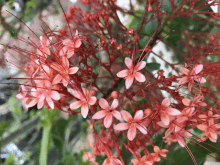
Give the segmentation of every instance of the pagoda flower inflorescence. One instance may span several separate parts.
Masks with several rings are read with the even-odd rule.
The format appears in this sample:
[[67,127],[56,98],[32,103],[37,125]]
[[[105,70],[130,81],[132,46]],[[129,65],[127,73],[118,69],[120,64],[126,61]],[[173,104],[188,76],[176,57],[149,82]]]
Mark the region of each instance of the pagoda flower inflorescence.
[[[66,23],[63,29],[45,31],[41,37],[31,38],[26,41],[31,47],[26,50],[15,46],[8,46],[10,54],[17,58],[13,53],[17,53],[27,61],[20,60],[17,67],[26,74],[26,78],[17,78],[22,80],[19,93],[16,98],[21,99],[26,110],[35,106],[40,109],[44,106],[48,109],[56,109],[72,115],[83,116],[89,124],[94,140],[91,140],[91,151],[83,155],[91,164],[116,165],[152,165],[157,163],[169,161],[175,164],[180,162],[173,162],[169,154],[177,148],[184,147],[188,151],[193,163],[198,164],[190,150],[198,145],[202,147],[204,143],[208,143],[207,138],[216,144],[220,138],[220,102],[219,98],[220,70],[220,63],[211,61],[209,56],[219,55],[219,44],[216,38],[208,34],[204,35],[190,30],[179,29],[181,33],[183,52],[173,45],[164,42],[169,48],[183,56],[182,61],[176,62],[167,62],[166,55],[157,54],[153,48],[160,42],[166,41],[174,32],[167,31],[175,18],[182,17],[186,19],[206,22],[205,30],[208,25],[219,27],[216,21],[218,14],[205,9],[217,4],[216,0],[211,2],[207,0],[200,4],[198,0],[187,3],[181,1],[177,4],[170,0],[170,13],[162,10],[163,3],[159,0],[147,0],[144,8],[143,16],[136,13],[131,4],[131,9],[124,9],[118,6],[114,0],[109,1],[91,0],[82,0],[83,5],[88,5],[91,10],[85,11],[75,6],[71,7],[69,12],[64,14]],[[118,11],[137,19],[141,22],[136,28],[125,26],[118,20]],[[169,72],[160,68],[158,59],[151,58],[154,62],[149,62],[150,56],[155,56],[165,62],[165,66],[175,72]],[[150,35],[149,25],[155,24],[154,32]],[[217,153],[215,148],[210,144],[212,153]],[[99,156],[106,156],[99,162]],[[207,23],[204,19],[209,16]],[[153,23],[155,19],[157,24]]]

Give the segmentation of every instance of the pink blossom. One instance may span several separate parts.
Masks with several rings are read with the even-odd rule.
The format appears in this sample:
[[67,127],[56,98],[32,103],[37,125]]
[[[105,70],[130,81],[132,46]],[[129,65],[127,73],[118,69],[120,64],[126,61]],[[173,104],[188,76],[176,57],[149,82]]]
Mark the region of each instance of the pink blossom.
[[208,138],[211,140],[209,141],[216,142],[217,142],[218,135],[220,130],[220,123],[216,124],[213,119],[210,119],[208,122],[208,123],[201,124],[197,125],[197,128],[203,131],[204,133],[201,138],[203,141],[207,139]]
[[126,66],[130,69],[126,69],[121,71],[117,73],[117,76],[121,78],[126,78],[125,82],[126,88],[127,89],[129,89],[133,83],[134,79],[135,78],[138,82],[142,82],[146,81],[146,79],[144,75],[139,72],[138,71],[142,69],[146,66],[146,62],[144,61],[140,61],[142,62],[136,63],[138,64],[134,67],[132,60],[128,57],[125,58],[125,62]]
[[112,122],[112,116],[114,116],[117,120],[121,119],[121,113],[114,109],[118,106],[118,100],[116,99],[114,99],[110,107],[106,99],[100,98],[99,100],[99,104],[103,110],[100,111],[95,113],[93,116],[93,119],[100,119],[105,117],[104,121],[104,125],[107,129],[108,128],[111,126]]
[[179,86],[180,85],[184,84],[188,82],[188,87],[189,91],[191,91],[193,82],[194,82],[194,80],[200,83],[204,83],[206,82],[205,78],[197,75],[197,74],[201,72],[203,68],[203,66],[204,65],[200,64],[198,65],[197,65],[193,68],[191,72],[187,69],[185,67],[181,67],[181,71],[187,76],[182,77],[179,82]]
[[132,165],[152,165],[153,163],[147,160],[146,154],[145,156],[144,156],[140,159],[133,159],[130,161],[134,164]]
[[182,103],[186,106],[190,108],[187,110],[191,112],[186,112],[190,115],[188,116],[192,116],[195,109],[195,107],[202,107],[207,106],[207,104],[203,102],[202,103],[203,96],[198,96],[194,98],[193,101],[187,98],[184,98],[182,101]]
[[60,54],[60,56],[65,56],[63,55],[67,54],[67,58],[71,58],[74,54],[75,49],[80,47],[82,43],[81,39],[78,37],[78,31],[76,31],[76,37],[75,35],[74,40],[69,39],[69,38],[62,41],[63,45],[66,45],[61,49]]
[[70,104],[70,108],[73,109],[79,109],[77,108],[81,107],[81,113],[84,118],[86,118],[88,114],[89,110],[89,105],[94,105],[96,102],[97,98],[95,96],[91,96],[90,98],[89,94],[90,96],[90,92],[85,88],[82,88],[83,94],[80,92],[76,90],[73,91],[73,96],[74,96],[80,100],[81,101],[77,101]]
[[54,109],[54,101],[52,100],[59,100],[60,98],[60,94],[56,91],[52,89],[52,84],[47,80],[41,81],[43,80],[36,80],[37,87],[31,89],[31,94],[32,94],[34,98],[28,105],[28,107],[32,107],[37,104],[37,108],[39,109],[43,107],[45,99],[51,109]]
[[123,131],[129,129],[127,135],[128,139],[131,141],[136,137],[136,128],[141,132],[144,134],[147,134],[147,129],[144,125],[143,118],[143,112],[142,110],[138,110],[135,114],[134,118],[132,118],[131,114],[124,110],[122,110],[121,112],[122,118],[128,123],[120,123],[116,125],[114,129],[118,130],[119,131]]
[[162,102],[160,107],[159,108],[159,113],[161,118],[161,122],[162,121],[164,125],[169,125],[170,121],[170,116],[176,116],[181,114],[182,113],[178,110],[174,108],[169,108],[170,104],[170,100],[169,98],[165,98]]
[[52,83],[55,84],[59,83],[61,80],[64,86],[67,86],[69,82],[69,75],[75,74],[79,69],[78,67],[70,67],[69,69],[69,61],[66,57],[62,57],[61,60],[62,64],[61,65],[56,63],[54,63],[50,66],[57,71],[58,71],[58,73],[54,78]]
[[102,165],[122,165],[122,162],[118,159],[116,159],[116,156],[111,156],[110,158],[106,158]]

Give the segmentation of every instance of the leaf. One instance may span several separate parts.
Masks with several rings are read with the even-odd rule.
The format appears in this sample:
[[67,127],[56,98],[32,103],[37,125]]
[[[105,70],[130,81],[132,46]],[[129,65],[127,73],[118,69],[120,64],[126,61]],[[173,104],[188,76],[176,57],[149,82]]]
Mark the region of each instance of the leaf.
[[147,70],[151,72],[155,70],[159,70],[161,65],[158,63],[153,62],[151,63],[147,63],[145,67]]
[[166,13],[170,13],[172,11],[171,4],[169,0],[163,0],[162,4],[161,5],[161,10],[165,11]]
[[0,122],[0,137],[1,137],[6,129],[12,122],[12,120],[7,120],[9,121]]

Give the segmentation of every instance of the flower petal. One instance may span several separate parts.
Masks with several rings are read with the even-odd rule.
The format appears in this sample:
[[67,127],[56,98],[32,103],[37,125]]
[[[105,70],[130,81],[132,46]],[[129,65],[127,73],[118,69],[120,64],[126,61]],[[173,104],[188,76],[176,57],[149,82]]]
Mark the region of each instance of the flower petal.
[[89,111],[88,104],[83,104],[81,107],[81,113],[84,118],[88,117],[87,116]]
[[181,67],[181,71],[186,75],[189,75],[190,73],[190,71],[184,67]]
[[52,99],[50,99],[52,98],[48,96],[47,95],[46,100],[51,109],[54,109],[54,103]]
[[170,106],[170,99],[169,98],[165,98],[162,102],[161,104],[163,107],[167,107]]
[[121,123],[117,124],[114,128],[115,130],[122,131],[127,130],[130,126],[130,124],[128,123]]
[[121,119],[121,115],[120,112],[119,112],[115,110],[113,111],[112,112],[113,116],[117,119],[120,120]]
[[198,126],[197,124],[197,128],[203,131],[206,131],[207,130],[208,126],[203,124],[199,124]]
[[60,94],[56,91],[51,91],[50,97],[55,100],[59,100],[60,98]]
[[116,108],[117,107],[119,103],[117,99],[114,99],[111,105],[111,108],[112,110]]
[[186,106],[190,106],[190,105],[192,101],[190,99],[186,98],[185,97],[182,101],[182,103]]
[[97,112],[93,115],[92,119],[100,119],[106,116],[107,112],[106,110],[102,110]]
[[192,83],[190,81],[188,84],[188,88],[191,93],[192,86]]
[[69,68],[69,74],[74,74],[80,69],[77,67],[73,67]]
[[144,134],[147,134],[147,128],[141,125],[137,124],[136,126],[138,130]]
[[166,108],[168,109],[164,110],[168,115],[175,116],[179,115],[182,113],[180,111],[174,108]]
[[27,106],[28,107],[32,107],[38,103],[38,99],[35,99],[31,101]]
[[106,99],[100,98],[99,101],[99,105],[102,107],[100,108],[106,109],[110,109],[110,107]]
[[169,125],[170,121],[169,116],[165,113],[161,113],[161,121],[165,124],[163,125],[167,125],[165,126]]
[[154,146],[154,151],[155,153],[160,152],[160,148],[158,146]]
[[146,66],[146,62],[144,61],[140,61],[142,62],[137,63],[134,69],[134,71],[138,71],[142,69]]
[[133,125],[129,128],[127,135],[127,136],[130,141],[133,141],[136,136],[136,127],[137,126]]
[[136,72],[134,73],[135,79],[139,82],[145,82],[146,80],[145,76],[141,73],[140,72]]
[[125,81],[126,90],[127,89],[129,89],[133,83],[134,79],[134,75],[130,75],[130,77],[129,75]]
[[37,107],[39,109],[41,109],[44,105],[44,101],[40,102],[38,102]]
[[122,110],[121,113],[122,117],[125,121],[130,122],[132,119],[133,121],[133,119],[130,113],[124,110]]
[[81,106],[83,106],[81,105],[85,102],[81,101],[77,101],[70,104],[70,106],[71,109],[77,109]]
[[89,97],[88,100],[88,104],[90,105],[94,105],[96,103],[97,99],[95,96],[91,96],[93,97]]
[[81,46],[82,42],[80,39],[77,39],[74,44],[75,49],[76,48],[79,48]]
[[19,99],[23,99],[23,95],[20,93],[16,95],[16,98]]
[[117,77],[123,78],[128,76],[130,72],[130,70],[126,70],[128,69],[124,70],[123,70],[117,73]]
[[112,114],[111,113],[107,113],[109,114],[105,117],[104,121],[104,125],[107,129],[108,128],[111,126],[112,122]]
[[200,64],[196,66],[195,66],[192,71],[191,74],[192,72],[192,76],[193,75],[197,74],[201,72],[203,68],[203,66],[204,65]]
[[188,78],[189,77],[185,77],[181,78],[178,84],[181,85],[187,83],[189,81]]
[[200,83],[205,83],[206,81],[207,80],[203,77],[199,76],[195,76],[194,79],[196,81]]
[[72,46],[73,44],[72,40],[71,40],[67,38],[68,39],[65,39],[62,41],[63,45],[67,45]]
[[74,90],[72,94],[73,94],[73,96],[79,99],[82,99],[82,96],[80,95],[82,95],[79,91],[75,90]]
[[57,74],[53,80],[52,84],[57,84],[62,80],[62,76],[59,74]]
[[182,137],[180,136],[178,136],[177,140],[180,146],[183,147],[186,145],[186,144]]
[[142,119],[143,117],[143,110],[139,110],[135,113],[134,120],[138,121]]
[[133,70],[133,66],[134,68],[132,60],[128,57],[125,58],[125,63],[127,67],[131,70]]

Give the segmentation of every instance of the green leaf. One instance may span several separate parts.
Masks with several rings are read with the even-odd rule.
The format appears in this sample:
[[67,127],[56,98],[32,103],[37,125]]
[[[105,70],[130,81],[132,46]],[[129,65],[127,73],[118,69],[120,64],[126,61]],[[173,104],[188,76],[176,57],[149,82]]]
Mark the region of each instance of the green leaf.
[[147,63],[145,67],[147,70],[151,72],[155,70],[159,70],[161,65],[158,63],[153,62],[151,63]]
[[161,10],[165,11],[166,13],[170,13],[172,11],[171,6],[171,4],[169,0],[163,0],[163,1],[161,5]]
[[1,137],[6,129],[12,122],[12,120],[7,120],[9,121],[1,122],[0,123],[0,137]]

